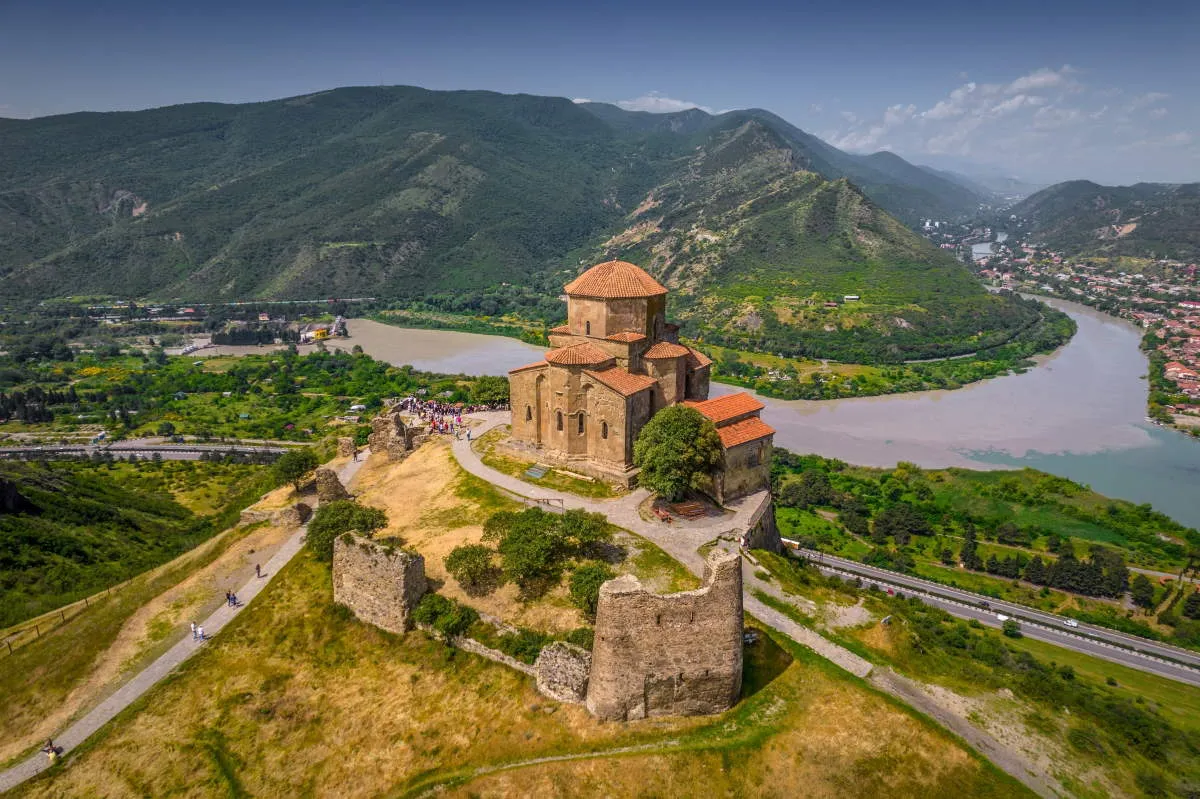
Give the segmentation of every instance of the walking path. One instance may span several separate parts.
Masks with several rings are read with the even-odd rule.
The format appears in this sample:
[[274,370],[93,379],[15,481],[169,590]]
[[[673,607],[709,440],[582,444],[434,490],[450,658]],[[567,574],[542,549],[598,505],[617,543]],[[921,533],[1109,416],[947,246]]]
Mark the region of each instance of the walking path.
[[[53,739],[66,755],[200,649],[205,643],[186,636],[89,712]],[[264,565],[262,578],[253,577],[235,592],[240,602],[236,608],[224,604],[200,623],[208,639],[218,633],[261,592],[301,548],[307,525],[303,525],[287,540]],[[19,764],[0,773],[0,792],[4,792],[29,779],[48,768],[50,764],[47,755],[38,752]],[[348,487],[364,460],[347,462],[339,470],[339,477]]]

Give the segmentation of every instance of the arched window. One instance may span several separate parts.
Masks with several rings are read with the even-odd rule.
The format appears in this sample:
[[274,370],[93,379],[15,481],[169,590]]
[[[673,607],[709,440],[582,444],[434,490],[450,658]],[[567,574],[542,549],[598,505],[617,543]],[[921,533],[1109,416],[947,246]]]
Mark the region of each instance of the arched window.
[[563,431],[563,415],[561,411],[556,411],[556,427],[558,431]]
[[526,407],[525,420],[530,422],[532,419],[532,410],[531,406],[527,405]]
[[582,412],[578,414],[577,429],[577,433],[581,435],[585,432],[585,418]]
[[590,323],[590,321],[586,321],[585,324],[585,333],[586,335],[590,335],[591,328]]
[[602,421],[601,428],[601,435],[602,439],[608,439],[608,425],[606,421]]

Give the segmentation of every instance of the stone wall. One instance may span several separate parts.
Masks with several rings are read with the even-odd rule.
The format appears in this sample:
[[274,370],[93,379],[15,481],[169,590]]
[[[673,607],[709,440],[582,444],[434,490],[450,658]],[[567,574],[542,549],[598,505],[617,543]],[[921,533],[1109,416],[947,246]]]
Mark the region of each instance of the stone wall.
[[368,437],[368,448],[371,453],[382,453],[387,455],[389,461],[401,461],[427,438],[425,428],[418,425],[406,425],[399,410],[393,410],[382,413],[371,421],[372,432]]
[[759,508],[752,517],[740,543],[748,549],[761,549],[779,554],[783,552],[782,541],[777,526],[773,501],[769,491],[765,491]]
[[356,451],[356,448],[353,437],[339,437],[337,440],[337,449],[339,457],[352,457]]
[[346,499],[350,496],[335,472],[327,467],[318,467],[315,472],[315,478],[316,492],[318,500],[323,503]]
[[333,561],[333,584],[334,602],[348,606],[360,620],[401,635],[412,627],[411,613],[427,589],[423,556],[351,533],[335,538]]
[[591,654],[586,650],[566,642],[556,641],[543,648],[534,664],[534,672],[537,688],[542,694],[557,701],[581,704],[585,702],[591,667]]
[[736,703],[741,689],[743,632],[741,563],[738,555],[714,549],[707,559],[703,588],[664,596],[647,591],[634,576],[625,575],[602,585],[598,603],[591,671],[586,694],[586,706],[593,715],[607,720],[629,720],[656,716],[709,714],[724,711]]

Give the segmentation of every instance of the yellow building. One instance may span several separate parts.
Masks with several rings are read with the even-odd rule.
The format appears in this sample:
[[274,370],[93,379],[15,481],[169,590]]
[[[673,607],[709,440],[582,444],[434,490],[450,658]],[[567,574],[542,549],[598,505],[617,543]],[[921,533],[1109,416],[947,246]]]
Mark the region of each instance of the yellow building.
[[[738,475],[714,475],[713,494],[721,501],[765,488],[773,430],[758,418],[762,405],[744,393],[708,401],[711,360],[695,349],[678,344],[678,327],[666,321],[666,289],[637,265],[613,260],[590,268],[564,288],[568,299],[568,324],[550,330],[551,349],[542,360],[509,372],[513,438],[539,449],[539,459],[568,465],[571,469],[627,483],[634,479],[633,446],[640,428],[661,408],[686,402],[713,419],[725,445],[727,465],[737,464]],[[754,474],[743,474],[747,466]]]

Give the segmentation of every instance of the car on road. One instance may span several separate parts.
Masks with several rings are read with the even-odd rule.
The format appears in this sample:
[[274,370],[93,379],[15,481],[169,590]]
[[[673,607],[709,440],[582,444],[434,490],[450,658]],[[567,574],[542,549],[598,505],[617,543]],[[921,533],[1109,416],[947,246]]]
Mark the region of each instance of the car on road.
[[1003,614],[997,613],[996,616],[997,620],[1002,622],[1007,621],[1011,618],[1008,616]]
[[990,603],[986,601],[981,601],[979,604],[981,608],[986,609],[990,609]]
[[1072,619],[1066,619],[1062,622],[1067,626],[1073,628],[1078,628],[1079,624],[1076,620]]

